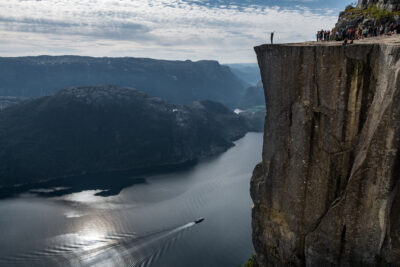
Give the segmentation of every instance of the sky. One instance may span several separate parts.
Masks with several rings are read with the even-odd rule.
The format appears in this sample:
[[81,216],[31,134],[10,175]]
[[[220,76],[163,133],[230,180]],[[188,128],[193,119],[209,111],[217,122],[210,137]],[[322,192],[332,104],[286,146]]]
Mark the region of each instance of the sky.
[[101,57],[146,57],[173,60],[202,60],[206,59],[217,60],[222,63],[256,63],[253,47],[268,42],[271,31],[275,31],[275,42],[280,43],[314,40],[317,29],[332,29],[340,11],[354,1],[344,0],[0,0],[0,56],[57,55],[81,55]]

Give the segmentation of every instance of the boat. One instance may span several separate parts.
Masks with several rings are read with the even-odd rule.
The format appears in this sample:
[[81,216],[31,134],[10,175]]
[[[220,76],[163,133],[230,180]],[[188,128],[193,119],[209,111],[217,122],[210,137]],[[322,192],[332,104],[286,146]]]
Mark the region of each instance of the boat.
[[198,224],[204,221],[206,219],[203,217],[201,218],[200,218],[194,221],[195,224]]

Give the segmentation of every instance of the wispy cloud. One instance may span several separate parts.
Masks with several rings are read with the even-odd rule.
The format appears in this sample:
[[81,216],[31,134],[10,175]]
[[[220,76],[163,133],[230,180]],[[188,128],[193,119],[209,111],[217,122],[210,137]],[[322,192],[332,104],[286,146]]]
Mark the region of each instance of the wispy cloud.
[[[97,56],[122,56],[151,57],[171,59],[215,59],[225,62],[251,62],[255,60],[252,48],[255,45],[266,42],[270,31],[276,31],[277,42],[292,42],[312,39],[316,29],[333,27],[338,12],[327,9],[314,9],[301,5],[285,7],[260,5],[257,1],[237,0],[230,4],[209,1],[155,0],[0,0],[0,55],[65,54],[77,54]],[[308,2],[317,0],[302,0]],[[294,1],[298,4],[303,1]]]

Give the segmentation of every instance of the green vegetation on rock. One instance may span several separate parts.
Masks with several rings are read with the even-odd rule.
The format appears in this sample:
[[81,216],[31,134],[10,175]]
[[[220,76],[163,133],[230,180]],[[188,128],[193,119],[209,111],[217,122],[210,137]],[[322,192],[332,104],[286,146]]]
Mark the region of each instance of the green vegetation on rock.
[[375,5],[369,5],[367,9],[364,9],[357,7],[348,6],[345,10],[344,12],[346,17],[351,18],[355,18],[359,17],[370,18],[377,20],[381,20],[384,19],[393,21],[396,15],[400,15],[400,11],[391,12],[385,9],[381,9],[379,8]]
[[252,254],[251,258],[245,263],[243,267],[252,267],[254,266],[255,258],[256,260],[256,255],[254,254]]

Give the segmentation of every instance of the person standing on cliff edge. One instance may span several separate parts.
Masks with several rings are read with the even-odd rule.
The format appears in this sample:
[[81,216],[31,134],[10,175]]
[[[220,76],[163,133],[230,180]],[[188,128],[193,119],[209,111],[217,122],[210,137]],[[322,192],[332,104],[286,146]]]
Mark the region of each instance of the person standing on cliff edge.
[[271,31],[271,38],[270,36],[271,40],[271,44],[273,44],[274,32],[275,34],[274,30],[272,33]]

